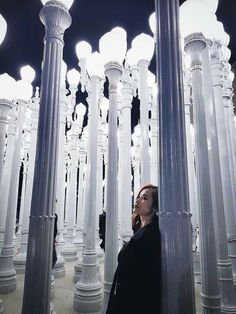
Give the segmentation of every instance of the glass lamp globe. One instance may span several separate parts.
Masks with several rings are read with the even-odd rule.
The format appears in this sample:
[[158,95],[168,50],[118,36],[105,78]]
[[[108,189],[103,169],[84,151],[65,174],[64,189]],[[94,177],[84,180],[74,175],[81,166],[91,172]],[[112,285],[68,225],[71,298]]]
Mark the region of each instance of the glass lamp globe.
[[155,12],[154,12],[150,15],[149,20],[149,25],[152,32],[154,35],[156,32],[156,19]]
[[0,46],[3,41],[5,37],[7,30],[7,24],[5,20],[1,14],[0,15]]
[[[132,48],[135,50],[136,56],[138,60],[146,60],[150,61],[152,58],[154,51],[154,42],[153,38],[149,35],[142,33],[134,38],[131,44]],[[144,48],[145,46],[145,50]]]
[[86,106],[82,103],[80,103],[76,105],[76,112],[78,116],[82,116],[83,117],[85,115],[86,111]]
[[75,48],[77,57],[79,59],[87,58],[92,52],[92,48],[90,44],[89,43],[85,41],[82,41],[77,43]]
[[200,3],[206,7],[206,9],[210,11],[210,12],[215,14],[215,13],[217,9],[219,0],[187,0],[189,1],[197,3],[197,2]]
[[127,34],[124,28],[118,26],[118,27],[113,28],[111,31],[112,32],[119,34],[120,36],[124,36],[123,37],[126,41],[127,37]]
[[93,53],[87,58],[87,71],[90,77],[94,76],[103,77],[104,71],[104,62],[103,58],[100,53],[98,53],[97,51]]
[[[64,4],[67,8],[69,10],[72,5],[74,1],[75,0],[59,0],[60,2]],[[44,5],[51,0],[41,0],[42,4]]]
[[127,52],[126,56],[126,60],[129,65],[132,66],[136,66],[138,62],[140,59],[139,55],[137,51],[138,50],[136,50],[132,48],[130,48]]
[[121,64],[123,61],[126,53],[127,47],[127,43],[125,35],[124,37],[124,32],[113,30],[113,31],[106,33],[100,38],[99,43],[99,50],[103,57],[105,63],[112,62],[112,61],[117,62]]
[[16,82],[15,79],[10,76],[6,73],[0,75],[0,98],[3,98],[11,101],[12,100],[15,98],[15,86]]
[[32,85],[28,82],[23,80],[17,80],[15,86],[15,99],[18,99],[22,100],[27,101],[32,97],[33,91]]
[[35,77],[35,72],[33,68],[29,65],[21,67],[20,72],[22,80],[26,81],[30,83],[32,83]]
[[79,83],[80,79],[80,74],[77,70],[73,68],[74,69],[69,70],[67,73],[67,77],[68,83],[71,85],[75,85],[76,87]]
[[205,36],[206,29],[207,31],[209,27],[209,18],[212,22],[212,14],[210,14],[209,9],[207,12],[206,7],[206,6],[199,1],[198,2],[191,0],[193,1],[187,1],[183,3],[180,7],[180,28],[182,36],[185,37],[193,33],[201,33]]

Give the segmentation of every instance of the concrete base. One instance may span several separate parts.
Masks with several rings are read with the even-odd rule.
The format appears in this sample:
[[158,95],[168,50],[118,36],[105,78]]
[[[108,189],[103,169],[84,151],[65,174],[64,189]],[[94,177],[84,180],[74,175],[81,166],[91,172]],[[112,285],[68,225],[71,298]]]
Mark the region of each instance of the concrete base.
[[13,268],[3,272],[5,271],[1,271],[0,274],[0,293],[3,294],[9,293],[15,290],[16,290],[17,282],[16,272]]
[[99,281],[97,284],[91,285],[85,285],[79,282],[76,285],[76,290],[74,295],[73,306],[74,311],[75,311],[80,314],[101,314],[103,302],[103,292],[102,285]]
[[[73,282],[76,283],[80,280],[82,271],[82,257],[76,264],[74,267],[74,271]],[[101,283],[102,280],[100,263],[98,263],[97,266],[97,273],[98,279]]]
[[17,274],[23,274],[25,273],[26,263],[26,253],[21,253],[17,255],[16,255],[13,260],[13,264]]
[[61,255],[64,257],[65,261],[76,261],[78,259],[77,254],[77,248],[73,245],[74,246],[69,246],[65,245],[61,251]]
[[16,289],[17,281],[16,272],[14,268],[13,267],[13,261],[14,247],[10,245],[11,246],[3,246],[2,251],[1,249],[0,264],[0,294],[3,294],[11,292],[15,290]]
[[53,269],[52,268],[52,273],[54,277],[54,278],[58,278],[66,276],[65,275],[65,260],[63,256],[58,256],[57,261]]

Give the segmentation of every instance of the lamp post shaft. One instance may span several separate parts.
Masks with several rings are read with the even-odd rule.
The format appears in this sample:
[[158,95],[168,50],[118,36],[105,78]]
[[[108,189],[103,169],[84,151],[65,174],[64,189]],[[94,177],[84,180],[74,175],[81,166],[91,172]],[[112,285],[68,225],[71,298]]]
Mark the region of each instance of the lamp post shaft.
[[[195,313],[192,249],[187,177],[187,170],[184,117],[182,71],[179,28],[179,1],[175,0],[156,0],[157,28],[157,70],[159,97],[159,136],[160,140],[159,145],[160,166],[159,189],[160,196],[159,211],[159,221],[162,243],[162,314],[191,314]],[[183,281],[182,273],[185,279]]]
[[60,79],[63,45],[63,36],[65,29],[69,27],[71,23],[71,18],[66,8],[61,2],[55,1],[49,1],[42,9],[40,13],[40,18],[45,26],[44,53],[41,87],[41,92],[36,157],[30,218],[29,231],[29,238],[27,256],[24,291],[22,313],[27,314],[33,313],[38,314],[48,314],[50,309],[50,297],[52,254],[54,215],[57,161],[58,145],[59,111]]
[[104,268],[104,314],[108,304],[111,287],[114,274],[117,264],[118,242],[118,186],[117,177],[118,173],[117,152],[118,148],[117,137],[117,87],[119,79],[121,75],[121,67],[118,63],[107,63],[105,73],[109,81],[109,105],[108,150],[107,184],[106,219],[106,227],[105,248],[106,250]]

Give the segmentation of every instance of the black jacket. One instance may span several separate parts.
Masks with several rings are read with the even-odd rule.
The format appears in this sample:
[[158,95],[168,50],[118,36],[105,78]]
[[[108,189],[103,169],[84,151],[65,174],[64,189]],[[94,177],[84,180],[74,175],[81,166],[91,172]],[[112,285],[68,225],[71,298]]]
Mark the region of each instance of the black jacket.
[[157,224],[157,217],[155,216],[152,223],[149,224],[137,231],[131,239],[129,243],[125,244],[118,256],[118,265],[115,273],[111,291],[110,298],[106,314],[156,314],[160,313],[160,301],[161,279],[161,266],[160,251],[161,251],[159,230]]

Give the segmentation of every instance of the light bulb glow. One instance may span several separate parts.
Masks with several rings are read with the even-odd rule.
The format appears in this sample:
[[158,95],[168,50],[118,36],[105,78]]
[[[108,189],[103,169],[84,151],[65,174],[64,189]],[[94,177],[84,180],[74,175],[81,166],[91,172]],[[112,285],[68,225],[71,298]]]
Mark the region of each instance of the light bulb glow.
[[5,37],[7,30],[7,25],[6,21],[0,13],[0,46],[3,41]]
[[154,35],[156,32],[156,19],[155,12],[154,12],[150,15],[149,20],[149,25],[152,32]]
[[78,105],[77,103],[75,110],[76,108],[76,111],[77,115],[83,117],[85,115],[86,111],[86,107],[83,103],[79,103]]
[[77,43],[75,48],[77,57],[79,59],[87,58],[92,52],[92,48],[90,44],[89,43],[85,41],[82,41]]
[[89,56],[87,60],[87,70],[90,77],[95,76],[103,77],[104,71],[104,62],[103,58],[100,53],[99,53],[96,51]]
[[15,96],[15,86],[16,82],[15,79],[10,76],[6,73],[0,75],[0,98],[4,98],[9,100],[13,100]]
[[99,43],[99,50],[103,57],[105,63],[111,62],[115,62],[122,63],[124,59],[126,53],[127,47],[126,35],[127,34],[122,31],[117,31],[117,27],[110,32],[106,33],[100,38]]
[[[146,60],[150,61],[152,59],[154,52],[154,42],[153,38],[149,35],[142,33],[134,38],[131,44],[132,45],[132,49],[134,49],[137,55],[136,58],[139,60]],[[144,48],[145,46],[145,50]]]
[[74,69],[69,70],[67,73],[67,77],[68,83],[71,85],[75,85],[76,87],[79,83],[80,79],[80,74],[77,70],[73,68]]
[[30,83],[32,83],[35,77],[35,72],[33,68],[29,65],[21,67],[20,71],[21,77],[21,79]]

